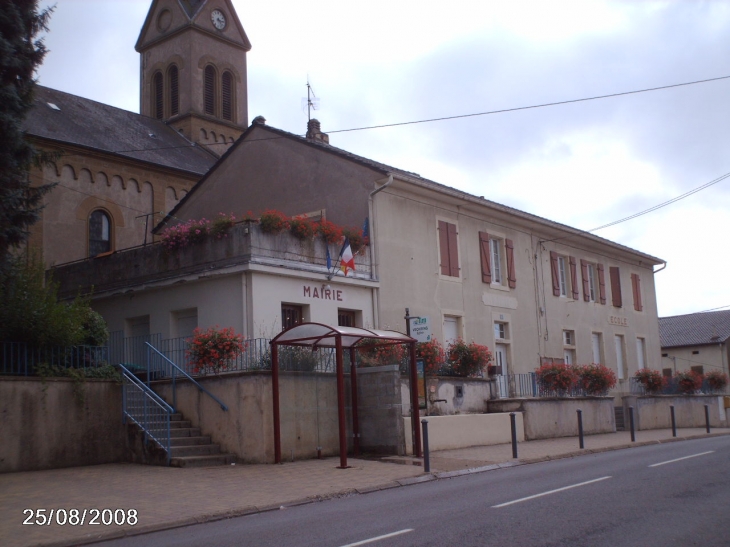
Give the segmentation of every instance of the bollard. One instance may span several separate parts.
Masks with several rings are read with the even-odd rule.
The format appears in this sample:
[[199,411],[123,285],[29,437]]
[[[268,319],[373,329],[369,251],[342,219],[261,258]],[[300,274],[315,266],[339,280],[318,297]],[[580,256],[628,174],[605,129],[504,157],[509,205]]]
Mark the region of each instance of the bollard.
[[631,438],[631,442],[636,442],[635,435],[634,413],[634,408],[633,406],[629,406],[629,416],[630,424]]
[[517,438],[516,419],[516,415],[514,412],[510,414],[511,429],[512,449],[512,454],[514,459],[518,458],[517,445]]
[[430,472],[430,458],[428,438],[428,420],[424,419],[421,421],[422,425],[423,437],[422,435],[424,466],[424,472]]
[[677,438],[675,411],[674,405],[670,405],[671,422],[672,426],[672,436]]
[[579,447],[580,449],[584,449],[584,437],[583,428],[582,415],[582,411],[581,409],[577,409],[578,424],[579,436]]
[[706,428],[706,432],[710,434],[710,424],[709,411],[709,407],[708,405],[704,405],[705,412]]

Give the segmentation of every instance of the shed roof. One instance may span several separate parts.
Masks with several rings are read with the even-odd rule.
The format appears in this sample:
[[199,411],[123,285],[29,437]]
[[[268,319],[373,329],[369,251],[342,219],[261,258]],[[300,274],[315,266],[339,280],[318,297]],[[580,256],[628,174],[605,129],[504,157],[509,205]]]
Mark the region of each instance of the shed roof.
[[721,311],[697,313],[659,318],[659,325],[660,339],[662,348],[717,344],[725,342],[730,338],[730,309]]
[[416,342],[416,340],[404,334],[395,331],[377,330],[350,327],[332,326],[319,323],[302,323],[282,332],[272,340],[270,344],[293,345],[332,348],[336,346],[336,337],[341,336],[343,348],[351,348],[363,339],[375,339],[386,344],[395,344]]

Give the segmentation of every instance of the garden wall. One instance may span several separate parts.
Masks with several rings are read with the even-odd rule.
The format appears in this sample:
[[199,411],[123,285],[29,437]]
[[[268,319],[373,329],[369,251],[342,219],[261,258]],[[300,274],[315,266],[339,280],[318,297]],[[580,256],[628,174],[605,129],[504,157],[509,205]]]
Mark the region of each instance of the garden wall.
[[[427,413],[422,409],[421,414],[433,416],[443,416],[463,414],[487,414],[488,403],[490,392],[490,383],[487,379],[474,378],[438,377],[427,379]],[[410,383],[408,378],[401,376],[401,394],[404,416],[410,416]],[[462,388],[460,396],[457,389]]]
[[122,422],[121,385],[111,380],[88,379],[79,385],[69,378],[49,378],[5,377],[0,380],[0,472],[27,471],[128,461],[126,431]]
[[634,406],[634,421],[636,430],[658,429],[671,428],[671,415],[670,406],[674,404],[676,427],[705,427],[706,422],[704,405],[708,405],[711,427],[728,427],[728,418],[725,410],[723,397],[715,395],[671,395],[637,396],[633,395],[622,397],[626,427],[628,428],[629,412],[629,407]]
[[616,431],[613,397],[577,397],[571,398],[498,399],[489,401],[489,413],[498,413],[522,412],[524,416],[524,432],[526,440],[578,436],[577,409],[582,410],[583,429],[585,434],[611,433]]

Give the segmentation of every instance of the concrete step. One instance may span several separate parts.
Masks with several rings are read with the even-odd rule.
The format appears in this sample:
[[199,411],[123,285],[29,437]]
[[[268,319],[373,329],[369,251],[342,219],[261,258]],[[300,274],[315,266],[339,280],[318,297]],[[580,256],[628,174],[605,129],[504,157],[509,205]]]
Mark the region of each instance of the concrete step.
[[171,414],[171,421],[178,421],[183,420],[183,416],[182,413],[173,413],[175,414]]
[[176,467],[204,467],[228,465],[235,462],[235,455],[231,454],[220,454],[218,455],[196,456],[176,457],[172,457],[170,465]]
[[219,444],[206,444],[204,445],[197,445],[175,446],[171,447],[171,457],[175,458],[176,457],[201,456],[208,455],[218,455],[221,453]]
[[624,411],[623,407],[615,407],[615,422],[617,431],[625,431]]
[[170,437],[197,437],[201,435],[201,431],[200,428],[170,428]]
[[171,429],[174,428],[191,428],[193,423],[189,420],[174,420],[176,421],[171,420],[170,425]]
[[179,446],[204,445],[207,444],[211,444],[211,436],[193,436],[191,437],[179,437],[171,438],[170,443],[172,447]]

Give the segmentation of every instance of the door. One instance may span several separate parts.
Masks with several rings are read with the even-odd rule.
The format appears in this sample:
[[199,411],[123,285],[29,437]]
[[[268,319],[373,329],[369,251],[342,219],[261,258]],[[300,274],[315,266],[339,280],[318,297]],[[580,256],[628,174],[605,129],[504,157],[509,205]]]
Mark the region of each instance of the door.
[[443,324],[443,328],[444,346],[448,346],[452,342],[459,337],[458,326],[458,318],[451,316],[444,316]]
[[507,346],[504,344],[495,344],[494,363],[497,367],[501,367],[502,374],[496,376],[499,398],[505,398],[509,397],[508,363],[507,360]]

